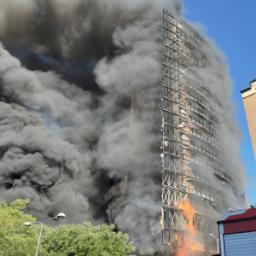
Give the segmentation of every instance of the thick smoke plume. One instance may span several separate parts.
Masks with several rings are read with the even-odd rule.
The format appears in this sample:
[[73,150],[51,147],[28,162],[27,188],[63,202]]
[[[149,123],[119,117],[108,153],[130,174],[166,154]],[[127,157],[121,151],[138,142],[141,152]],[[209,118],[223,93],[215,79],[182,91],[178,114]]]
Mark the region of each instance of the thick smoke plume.
[[[50,0],[1,0],[0,5],[0,96],[0,155],[0,200],[9,200],[22,197],[31,199],[30,210],[40,218],[54,215],[59,211],[65,212],[71,222],[81,222],[88,220],[99,222],[106,221],[113,222],[122,230],[127,231],[142,255],[152,255],[158,250],[160,237],[159,217],[160,209],[160,161],[158,152],[160,144],[160,122],[161,40],[162,9],[167,8],[176,13],[180,13],[182,3],[177,0],[168,1],[162,0]],[[211,82],[218,68],[218,53],[208,53],[213,70],[209,70],[209,84],[220,87],[211,89],[226,100],[226,71],[217,75],[219,80]],[[232,121],[229,126],[223,126],[223,141],[236,144],[231,149],[236,149],[237,145],[231,137],[229,129],[234,130]],[[232,152],[232,157],[239,167],[236,156],[238,152]]]

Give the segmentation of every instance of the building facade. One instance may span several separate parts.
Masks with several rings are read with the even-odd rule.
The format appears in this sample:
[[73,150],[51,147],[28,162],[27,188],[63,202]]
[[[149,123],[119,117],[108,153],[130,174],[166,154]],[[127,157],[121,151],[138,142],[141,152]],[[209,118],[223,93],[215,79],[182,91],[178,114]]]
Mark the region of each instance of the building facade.
[[256,242],[255,244],[256,236],[256,209],[252,207],[253,208],[234,211],[230,211],[226,213],[218,223],[219,234],[220,246],[220,255],[223,256],[234,256],[232,255],[241,256],[251,256],[256,255]]
[[[181,18],[175,16],[164,9],[163,18],[163,44],[162,55],[163,63],[162,86],[162,123],[161,127],[162,135],[161,155],[162,163],[162,202],[161,221],[162,233],[163,255],[191,255],[209,255],[216,252],[216,238],[217,234],[216,221],[231,204],[224,195],[223,186],[231,187],[230,191],[235,191],[236,187],[233,183],[229,163],[225,160],[219,136],[220,121],[214,106],[220,104],[218,98],[208,89],[207,82],[202,71],[206,70],[209,60],[205,49],[209,43],[193,28]],[[189,211],[185,211],[187,207],[191,207]]]
[[242,91],[241,92],[242,97],[245,111],[247,120],[247,122],[250,134],[254,152],[255,159],[256,157],[256,80],[252,80],[250,84],[250,87]]

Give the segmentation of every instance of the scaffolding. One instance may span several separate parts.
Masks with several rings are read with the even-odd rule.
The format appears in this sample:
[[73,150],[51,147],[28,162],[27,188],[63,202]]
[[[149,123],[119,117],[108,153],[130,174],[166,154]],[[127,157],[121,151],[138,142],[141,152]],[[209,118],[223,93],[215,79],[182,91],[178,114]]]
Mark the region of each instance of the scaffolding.
[[[162,203],[161,218],[162,234],[163,254],[170,256],[170,252],[174,253],[177,245],[177,237],[181,238],[184,231],[184,225],[187,221],[182,212],[181,204],[185,198],[189,198],[193,202],[199,201],[207,207],[220,208],[222,204],[220,198],[216,184],[212,184],[207,180],[197,175],[196,169],[204,168],[225,182],[230,183],[232,179],[225,173],[228,173],[220,152],[216,135],[217,123],[217,119],[211,107],[210,101],[211,97],[206,90],[200,89],[200,85],[204,82],[200,75],[196,73],[197,69],[205,66],[207,61],[205,56],[201,51],[200,46],[206,43],[196,30],[184,21],[165,10],[163,11],[163,33],[162,56],[163,63],[162,84],[162,110],[161,108],[162,122],[161,126],[162,136],[161,154],[162,164]],[[205,234],[205,238],[209,233],[209,227],[210,217],[202,213],[197,212],[194,218],[194,224],[198,232]],[[207,165],[201,163],[201,158],[206,159]],[[193,83],[197,83],[197,86],[192,86]]]

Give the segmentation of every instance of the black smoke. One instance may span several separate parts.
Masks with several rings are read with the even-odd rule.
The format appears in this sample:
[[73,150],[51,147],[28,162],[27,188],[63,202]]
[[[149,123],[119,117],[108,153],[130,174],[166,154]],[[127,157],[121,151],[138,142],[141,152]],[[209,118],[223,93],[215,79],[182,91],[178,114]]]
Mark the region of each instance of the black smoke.
[[[4,0],[0,3],[0,91],[0,200],[11,200],[22,197],[31,199],[30,211],[42,219],[62,211],[66,213],[70,222],[82,222],[88,220],[96,222],[113,222],[122,230],[127,231],[142,255],[153,254],[159,250],[160,232],[159,218],[161,193],[159,148],[160,144],[160,107],[161,59],[160,55],[161,41],[162,9],[166,8],[180,14],[182,5],[179,0],[130,0]],[[215,61],[217,53],[209,54],[209,58]]]

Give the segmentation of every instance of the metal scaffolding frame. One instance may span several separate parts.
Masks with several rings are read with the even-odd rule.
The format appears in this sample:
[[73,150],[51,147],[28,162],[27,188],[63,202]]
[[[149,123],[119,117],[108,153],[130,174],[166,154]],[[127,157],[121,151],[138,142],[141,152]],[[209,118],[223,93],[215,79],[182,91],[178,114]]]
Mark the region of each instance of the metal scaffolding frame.
[[[199,48],[201,44],[206,43],[198,33],[189,24],[165,10],[163,12],[163,32],[162,55],[163,64],[162,75],[162,107],[161,111],[162,119],[162,123],[161,127],[162,135],[161,155],[162,163],[162,201],[161,220],[163,252],[166,251],[168,256],[174,251],[177,244],[177,237],[181,237],[184,232],[184,225],[186,221],[181,208],[182,201],[187,197],[192,201],[200,200],[207,207],[211,206],[217,209],[221,207],[222,202],[218,193],[217,184],[212,184],[197,175],[195,169],[200,167],[201,163],[197,160],[199,156],[205,158],[210,163],[207,167],[207,171],[211,172],[217,177],[228,183],[231,183],[231,178],[227,175],[228,171],[218,145],[218,141],[216,137],[217,119],[209,103],[209,98],[206,92],[199,91],[196,87],[191,86],[193,79],[196,79],[196,83],[203,85],[203,81],[194,69],[206,66],[206,58]],[[210,218],[197,212],[194,219],[194,224],[199,232],[206,234],[209,233],[208,229]],[[189,72],[193,73],[189,78],[185,76]]]

